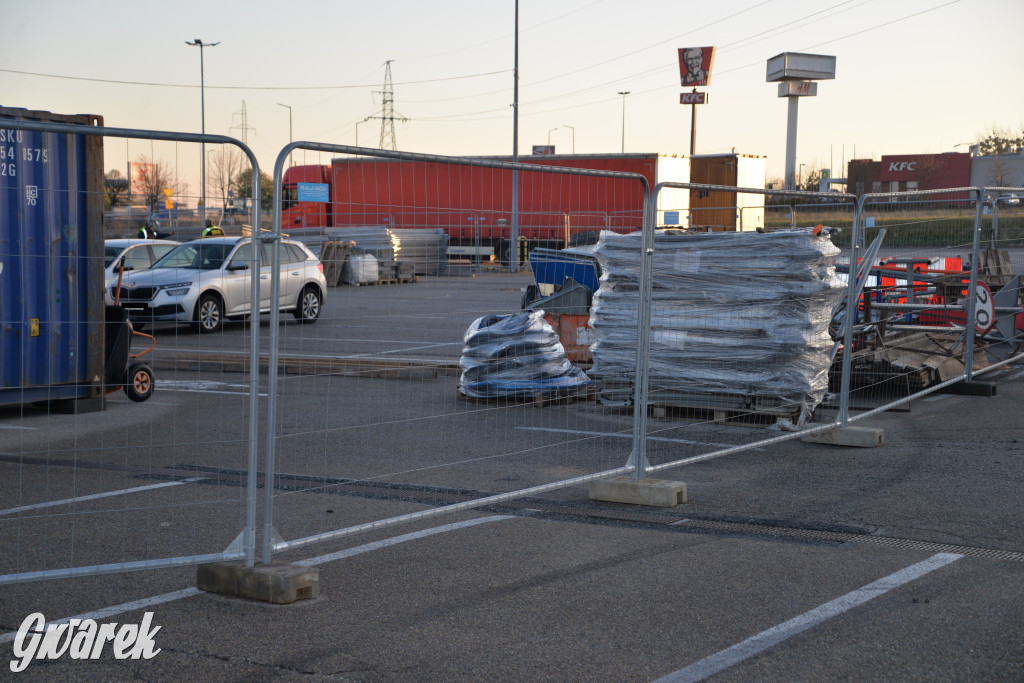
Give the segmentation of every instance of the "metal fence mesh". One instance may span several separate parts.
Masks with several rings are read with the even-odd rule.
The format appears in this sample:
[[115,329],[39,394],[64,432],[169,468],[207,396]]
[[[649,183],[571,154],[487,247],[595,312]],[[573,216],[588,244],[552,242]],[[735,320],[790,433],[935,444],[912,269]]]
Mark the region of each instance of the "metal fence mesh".
[[[110,307],[118,279],[134,294],[158,290],[143,279],[164,245],[136,239],[139,231],[158,210],[147,191],[166,185],[181,205],[198,199],[178,178],[200,156],[194,136],[145,139],[146,131],[122,132],[133,139],[100,138],[106,131],[97,127],[88,134],[69,134],[67,124],[3,121],[2,127],[17,130],[17,172],[0,177],[0,208],[5,218],[0,243],[0,284],[3,386],[0,410],[0,548],[0,583],[184,565],[220,559],[252,557],[252,533],[235,543],[252,519],[249,508],[250,412],[248,371],[226,373],[207,361],[231,340],[245,344],[254,328],[245,322],[216,334],[199,334],[192,325],[135,321],[149,336],[134,335],[121,309]],[[104,184],[101,168],[127,168],[140,157],[145,148],[151,186]],[[195,213],[169,211],[159,227],[169,242],[198,236],[201,226]]]
[[[588,254],[601,230],[633,231],[643,224],[644,189],[638,178],[613,173],[544,171],[495,161],[424,158],[409,155],[358,157],[327,150],[318,161],[331,201],[282,210],[282,231],[320,246],[322,259],[346,242],[349,267],[366,252],[376,259],[376,268],[406,267],[406,241],[415,234],[440,234],[447,240],[432,264],[416,260],[412,278],[373,278],[374,282],[354,282],[342,276],[329,291],[325,316],[315,328],[280,328],[281,390],[278,396],[273,522],[281,538],[294,542],[399,515],[526,490],[623,466],[629,451],[630,416],[601,406],[589,377],[589,300],[596,285],[596,260]],[[394,236],[383,251],[374,247],[372,227]],[[512,213],[513,170],[518,177],[519,211]],[[283,170],[283,195],[299,172]]]

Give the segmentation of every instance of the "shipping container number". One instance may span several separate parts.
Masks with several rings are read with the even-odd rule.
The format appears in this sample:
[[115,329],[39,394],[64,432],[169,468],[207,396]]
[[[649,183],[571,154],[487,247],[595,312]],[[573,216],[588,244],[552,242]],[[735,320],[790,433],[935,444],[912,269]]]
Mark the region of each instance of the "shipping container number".
[[0,162],[0,176],[12,177],[16,177],[16,165],[12,163]]
[[29,162],[35,162],[48,163],[48,150],[40,148],[27,148],[23,148],[23,160]]

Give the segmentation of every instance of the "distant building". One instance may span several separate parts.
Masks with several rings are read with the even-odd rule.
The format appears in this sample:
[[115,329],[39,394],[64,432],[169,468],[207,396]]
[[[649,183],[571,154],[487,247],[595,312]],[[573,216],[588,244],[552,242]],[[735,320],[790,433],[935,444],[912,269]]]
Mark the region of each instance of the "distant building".
[[[847,172],[847,187],[849,192],[859,196],[866,193],[909,192],[966,187],[972,186],[972,156],[968,153],[946,153],[942,154],[883,155],[880,161],[865,159],[854,159],[849,162]],[[939,199],[967,199],[966,193],[946,193],[935,198]]]
[[986,156],[975,156],[972,160],[970,179],[971,186],[982,187],[1024,187],[1024,148],[1017,153]]

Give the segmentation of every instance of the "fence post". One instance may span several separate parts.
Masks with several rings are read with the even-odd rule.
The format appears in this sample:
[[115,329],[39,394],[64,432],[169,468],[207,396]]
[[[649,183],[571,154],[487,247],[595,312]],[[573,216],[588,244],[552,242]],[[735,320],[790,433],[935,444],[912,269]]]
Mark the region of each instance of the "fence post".
[[972,247],[970,281],[968,292],[968,305],[967,314],[964,326],[965,344],[965,353],[964,366],[965,381],[971,382],[973,378],[973,365],[976,309],[978,276],[980,252],[981,221],[983,204],[986,188],[976,188],[975,204],[976,210]]
[[637,345],[634,398],[634,416],[632,448],[629,464],[633,466],[632,479],[635,483],[644,479],[644,470],[647,464],[646,453],[647,401],[649,372],[650,328],[652,296],[654,243],[656,197],[652,196],[661,189],[657,187],[648,189],[645,193],[644,216],[642,230],[640,270],[640,288],[638,294]]
[[861,195],[855,203],[850,248],[850,258],[845,311],[845,326],[843,344],[843,350],[838,421],[842,426],[849,423],[849,408],[851,389],[851,379],[853,336],[853,330],[858,310],[857,283],[858,261],[862,236],[862,217],[865,195]]

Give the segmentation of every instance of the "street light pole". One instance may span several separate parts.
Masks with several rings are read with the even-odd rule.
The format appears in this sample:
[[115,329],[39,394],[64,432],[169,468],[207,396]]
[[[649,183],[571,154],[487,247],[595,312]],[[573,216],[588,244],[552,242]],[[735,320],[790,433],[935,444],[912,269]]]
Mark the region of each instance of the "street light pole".
[[547,140],[547,144],[550,148],[551,133],[558,130],[557,126],[556,128],[548,130]]
[[574,127],[566,124],[563,124],[563,126],[571,129],[572,133],[572,145],[571,149],[573,154],[575,153],[575,131]]
[[[289,105],[281,103],[276,103],[280,106],[287,108],[289,111],[289,143],[293,142],[292,123],[292,107]],[[291,152],[289,155],[289,166],[292,166],[291,159]]]
[[[205,136],[205,98],[204,65],[203,52],[205,47],[214,47],[220,44],[220,41],[213,43],[205,43],[200,39],[197,38],[192,41],[185,41],[187,45],[200,47],[201,77],[201,133]],[[202,209],[200,213],[201,221],[204,221],[206,213],[206,163],[205,140],[201,144],[201,197]]]
[[625,124],[625,103],[626,97],[631,91],[619,91],[618,94],[623,96],[622,105],[622,148],[621,150],[624,154],[624,146]]

